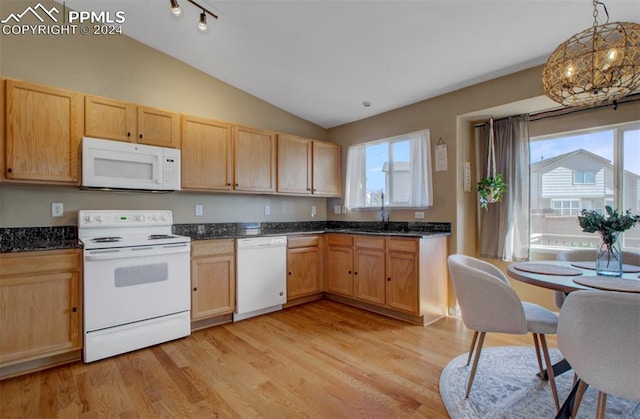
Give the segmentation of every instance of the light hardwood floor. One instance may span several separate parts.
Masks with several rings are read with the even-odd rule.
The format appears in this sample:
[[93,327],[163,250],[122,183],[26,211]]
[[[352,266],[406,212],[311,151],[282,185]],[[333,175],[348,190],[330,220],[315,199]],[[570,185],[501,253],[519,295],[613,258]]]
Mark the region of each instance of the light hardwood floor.
[[[195,332],[189,337],[89,364],[77,363],[10,379],[0,382],[0,418],[98,418],[102,417],[143,418],[168,417],[177,418],[252,417],[277,418],[431,418],[448,417],[438,390],[439,375],[449,360],[468,350],[472,334],[457,318],[446,318],[426,327],[408,324],[327,300],[323,300],[262,316]],[[513,345],[531,345],[531,335],[518,336],[489,334],[484,346]],[[556,340],[552,336],[548,342],[555,347]]]

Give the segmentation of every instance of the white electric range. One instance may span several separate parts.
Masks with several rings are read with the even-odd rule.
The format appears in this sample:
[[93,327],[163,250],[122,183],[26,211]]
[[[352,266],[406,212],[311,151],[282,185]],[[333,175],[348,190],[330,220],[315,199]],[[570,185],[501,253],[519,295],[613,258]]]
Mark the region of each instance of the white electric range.
[[84,247],[83,293],[84,297],[84,362],[89,362],[182,337],[190,335],[190,238],[172,234],[172,212],[167,210],[157,211],[122,210],[80,210],[78,216],[78,236]]

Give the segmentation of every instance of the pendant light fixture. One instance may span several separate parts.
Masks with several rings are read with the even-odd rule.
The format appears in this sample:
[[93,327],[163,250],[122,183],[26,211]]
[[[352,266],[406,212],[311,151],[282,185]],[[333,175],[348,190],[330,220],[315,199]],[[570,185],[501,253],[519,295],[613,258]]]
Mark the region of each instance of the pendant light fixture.
[[[542,79],[544,92],[551,99],[565,106],[591,106],[608,102],[616,104],[617,100],[640,89],[640,24],[632,22],[608,22],[609,17],[605,4],[597,0],[593,0],[593,12],[594,22],[592,27],[574,35],[556,48],[549,58],[543,71]],[[606,23],[598,25],[598,6],[602,7],[606,15]]]
[[[207,14],[215,19],[218,19],[218,16],[200,5],[192,0],[186,0],[201,10],[199,17],[198,25],[198,29],[201,31],[206,32],[208,28],[207,19]],[[179,16],[182,11],[180,6],[177,0],[170,0],[171,10],[174,15]]]

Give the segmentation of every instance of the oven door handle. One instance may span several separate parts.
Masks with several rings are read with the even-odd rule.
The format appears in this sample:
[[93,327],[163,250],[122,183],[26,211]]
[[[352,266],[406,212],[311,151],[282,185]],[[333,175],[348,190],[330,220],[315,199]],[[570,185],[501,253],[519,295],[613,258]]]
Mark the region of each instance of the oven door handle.
[[171,244],[155,246],[144,246],[128,248],[108,249],[91,250],[85,251],[84,258],[85,261],[95,261],[119,259],[148,256],[157,256],[173,254],[188,253],[190,252],[190,247],[189,243],[180,243],[178,244]]

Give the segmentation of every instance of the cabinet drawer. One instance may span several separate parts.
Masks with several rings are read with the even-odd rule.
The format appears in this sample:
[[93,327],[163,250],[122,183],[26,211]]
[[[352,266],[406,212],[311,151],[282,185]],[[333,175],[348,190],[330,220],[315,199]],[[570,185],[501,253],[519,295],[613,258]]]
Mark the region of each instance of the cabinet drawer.
[[331,246],[352,246],[353,244],[353,238],[352,236],[344,235],[340,235],[330,234],[327,239],[328,239],[328,245]]
[[418,251],[418,239],[388,239],[388,250],[393,251],[410,252],[414,253]]
[[38,274],[39,273],[68,272],[79,271],[81,262],[80,255],[80,250],[50,250],[52,251],[32,252],[5,254],[0,255],[0,271],[5,278],[11,275]]
[[287,239],[287,247],[291,249],[292,248],[317,247],[318,247],[320,240],[319,236],[289,236]]
[[381,237],[355,237],[355,248],[365,248],[381,250],[385,250],[385,238]]
[[230,254],[234,254],[234,239],[216,239],[210,240],[192,242],[191,257],[208,256],[215,255]]

